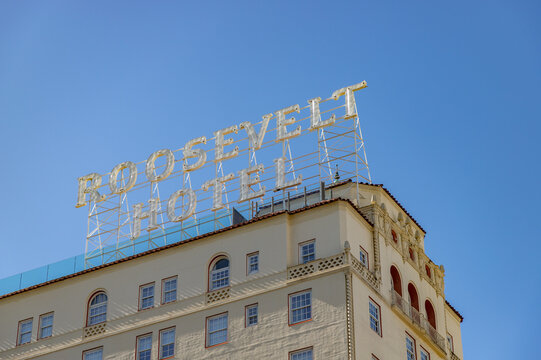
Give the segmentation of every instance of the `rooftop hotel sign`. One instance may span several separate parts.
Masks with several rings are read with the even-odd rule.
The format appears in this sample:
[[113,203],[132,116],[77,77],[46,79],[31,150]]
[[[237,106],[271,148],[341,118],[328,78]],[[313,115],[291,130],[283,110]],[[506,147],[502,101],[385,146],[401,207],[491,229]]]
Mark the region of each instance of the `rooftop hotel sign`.
[[155,151],[143,162],[126,161],[116,165],[107,175],[93,172],[79,178],[76,208],[88,205],[89,215],[86,255],[91,267],[93,258],[100,257],[102,261],[109,261],[132,253],[136,244],[144,241],[150,247],[186,238],[231,223],[232,208],[249,217],[254,215],[254,202],[261,203],[267,199],[283,196],[292,191],[297,193],[300,188],[332,179],[335,166],[346,176],[369,180],[368,169],[356,106],[355,92],[367,87],[365,81],[335,91],[326,100],[318,97],[307,100],[307,106],[292,105],[263,116],[260,122],[244,121],[213,132],[213,137],[201,136],[188,141],[178,150],[164,149]]

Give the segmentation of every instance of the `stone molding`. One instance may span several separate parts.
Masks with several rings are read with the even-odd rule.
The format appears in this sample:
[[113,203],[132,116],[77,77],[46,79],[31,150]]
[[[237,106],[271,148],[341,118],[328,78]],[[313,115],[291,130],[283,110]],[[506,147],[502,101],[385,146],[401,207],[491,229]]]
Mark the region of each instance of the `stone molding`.
[[[436,266],[425,253],[421,243],[422,235],[413,225],[410,219],[405,216],[399,216],[396,221],[391,218],[385,208],[374,202],[370,205],[359,209],[374,225],[374,234],[381,234],[385,241],[385,245],[394,248],[401,256],[404,263],[407,262],[419,272],[420,279],[425,280],[433,287],[438,295],[444,296],[444,270],[442,265]],[[375,262],[375,274],[381,274],[379,241],[374,241],[373,245]],[[409,251],[410,247],[414,253],[414,260],[410,260]],[[425,264],[430,268],[431,276],[429,277],[426,273]],[[397,235],[397,242],[395,243],[392,236],[392,229]]]

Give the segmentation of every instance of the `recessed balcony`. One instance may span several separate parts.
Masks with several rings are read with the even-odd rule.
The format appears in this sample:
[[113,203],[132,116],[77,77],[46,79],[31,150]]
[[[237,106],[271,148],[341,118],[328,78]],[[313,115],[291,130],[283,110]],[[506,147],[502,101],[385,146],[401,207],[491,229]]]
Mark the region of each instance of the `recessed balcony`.
[[416,309],[408,302],[399,295],[396,291],[392,290],[392,304],[393,308],[396,308],[411,321],[411,323],[423,332],[446,354],[445,339],[437,331],[428,321],[425,316]]

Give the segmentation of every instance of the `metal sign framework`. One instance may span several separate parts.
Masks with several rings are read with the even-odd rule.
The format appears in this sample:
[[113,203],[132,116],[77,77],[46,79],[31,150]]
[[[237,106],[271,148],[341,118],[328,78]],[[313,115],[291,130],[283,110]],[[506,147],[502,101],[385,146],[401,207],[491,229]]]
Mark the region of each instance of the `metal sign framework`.
[[[224,133],[232,136],[227,139],[217,132],[204,143],[198,143],[198,147],[204,151],[206,159],[219,152],[211,144],[223,141],[222,152],[225,146],[234,156],[219,161],[208,160],[195,171],[183,171],[194,156],[186,157],[185,148],[174,150],[174,170],[165,178],[155,181],[148,180],[148,160],[135,163],[136,175],[139,179],[147,175],[146,181],[134,182],[130,170],[126,167],[117,172],[116,189],[130,189],[119,193],[107,192],[108,187],[112,189],[110,182],[97,186],[94,190],[105,194],[98,198],[91,195],[88,203],[88,227],[85,250],[85,268],[90,268],[154,248],[183,240],[229,226],[239,219],[250,219],[258,216],[258,210],[266,204],[280,202],[319,187],[321,182],[330,183],[338,179],[372,183],[354,93],[367,86],[364,82],[335,91],[331,97],[322,100],[318,98],[308,100],[308,105],[303,107],[295,105],[265,116],[262,121],[252,124],[262,140],[259,147],[254,145],[254,133],[242,132],[243,125],[223,129],[237,129]],[[162,199],[159,195],[169,195],[180,189],[189,189],[196,198],[196,208],[192,209],[193,199],[185,194],[179,196],[173,210],[178,214],[192,211],[191,217],[178,221],[172,221],[167,210],[170,205],[167,198]],[[153,180],[159,179],[169,165],[158,155],[152,168]],[[214,184],[221,189],[221,193],[207,186],[208,179],[222,179]],[[278,141],[278,136],[285,131],[291,137]],[[258,196],[247,201],[241,200],[247,193]],[[88,176],[80,179],[80,186],[91,180]],[[258,169],[247,174],[239,171],[247,166],[249,170]],[[291,113],[299,118],[284,119],[284,115]],[[224,204],[221,208],[216,206],[216,202]],[[99,177],[110,178],[111,173]],[[148,224],[145,232],[144,222]]]

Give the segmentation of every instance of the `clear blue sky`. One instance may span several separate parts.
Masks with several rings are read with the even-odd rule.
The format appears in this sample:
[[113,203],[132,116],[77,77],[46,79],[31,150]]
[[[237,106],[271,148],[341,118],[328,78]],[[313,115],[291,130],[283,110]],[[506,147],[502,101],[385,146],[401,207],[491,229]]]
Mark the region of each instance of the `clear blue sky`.
[[537,1],[334,1],[257,2],[89,1],[7,1],[0,2],[0,150],[2,155],[0,222],[2,228],[0,278],[84,252],[86,210],[74,208],[78,177],[93,171],[105,173],[120,161],[141,161],[158,148],[180,149],[187,140],[245,120],[256,121],[264,114],[315,96],[328,96],[332,90],[364,80],[369,84],[358,103],[374,182],[385,184],[427,231],[426,248],[429,257],[446,268],[446,292],[448,300],[464,315],[463,337],[466,359],[535,359],[541,311],[540,237],[537,230],[540,198],[539,161],[541,58],[541,4]]

